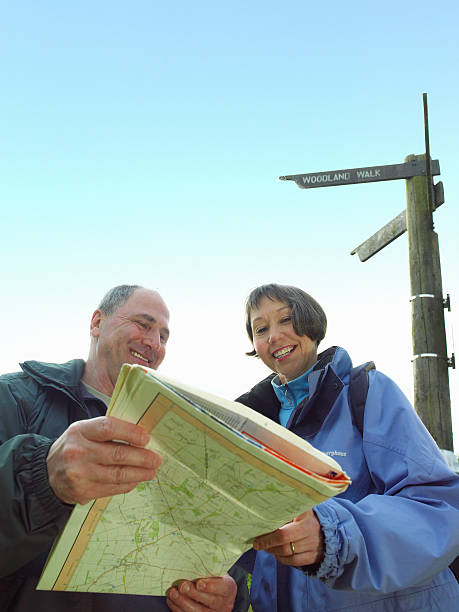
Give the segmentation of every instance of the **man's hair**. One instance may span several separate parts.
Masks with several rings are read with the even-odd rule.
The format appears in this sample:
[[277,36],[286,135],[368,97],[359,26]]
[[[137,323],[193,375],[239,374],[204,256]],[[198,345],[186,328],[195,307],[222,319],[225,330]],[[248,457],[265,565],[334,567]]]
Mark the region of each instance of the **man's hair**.
[[141,288],[139,285],[120,285],[114,287],[107,292],[101,301],[98,307],[106,316],[110,316],[129,299],[135,290]]
[[[253,345],[253,335],[251,323],[251,316],[252,310],[257,308],[261,299],[265,297],[273,301],[277,300],[285,303],[291,308],[292,322],[294,330],[298,336],[308,336],[311,340],[316,341],[318,345],[324,337],[326,332],[327,322],[325,312],[317,301],[304,291],[294,286],[282,285],[272,283],[260,286],[251,291],[246,301],[246,330]],[[250,356],[258,356],[255,350],[245,353]]]

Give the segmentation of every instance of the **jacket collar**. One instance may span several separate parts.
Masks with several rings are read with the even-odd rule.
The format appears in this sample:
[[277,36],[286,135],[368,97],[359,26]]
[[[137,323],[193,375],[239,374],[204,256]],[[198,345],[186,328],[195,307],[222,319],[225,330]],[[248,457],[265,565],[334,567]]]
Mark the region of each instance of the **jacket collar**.
[[309,376],[309,384],[310,390],[309,399],[299,405],[294,413],[288,426],[301,436],[308,437],[314,436],[320,429],[342,390],[344,386],[343,379],[347,379],[352,363],[347,351],[340,347],[333,346],[318,355],[318,362]]
[[36,361],[27,361],[20,364],[23,371],[40,384],[54,386],[60,388],[65,388],[77,393],[81,378],[83,374],[85,363],[82,359],[75,359],[62,364],[48,363]]
[[333,346],[318,354],[318,361],[308,378],[310,391],[309,393],[310,397],[314,394],[320,382],[324,379],[327,374],[329,369],[332,369],[335,375],[341,380],[345,379],[348,375],[352,366],[352,362],[349,355],[345,349],[337,346]]
[[[347,381],[352,364],[350,357],[345,349],[333,345],[318,355],[318,361],[308,378],[309,384],[309,398],[301,403],[293,412],[287,427],[303,437],[312,437],[318,432]],[[241,397],[242,402],[254,407],[261,413],[279,423],[279,402],[271,385],[271,381],[275,374],[271,374],[254,387],[249,393]]]

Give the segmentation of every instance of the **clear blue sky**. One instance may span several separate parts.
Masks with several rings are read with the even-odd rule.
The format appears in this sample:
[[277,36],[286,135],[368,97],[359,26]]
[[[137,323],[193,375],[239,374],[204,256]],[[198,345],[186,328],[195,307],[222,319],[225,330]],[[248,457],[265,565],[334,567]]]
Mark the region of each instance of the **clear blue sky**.
[[[276,180],[279,175],[403,162],[405,155],[424,152],[422,93],[428,92],[432,156],[439,159],[447,202],[434,215],[440,242],[444,292],[451,293],[454,311],[446,316],[449,353],[453,350],[453,331],[459,339],[459,278],[457,270],[459,213],[458,130],[459,4],[455,1],[315,3],[261,1],[221,3],[210,2],[30,1],[1,3],[0,191],[2,239],[0,248],[4,290],[0,308],[2,340],[0,371],[16,370],[18,361],[33,358],[55,361],[87,355],[88,321],[102,294],[114,284],[135,282],[159,289],[172,309],[170,345],[163,372],[232,398],[266,374],[263,366],[242,354],[249,348],[243,329],[243,300],[252,287],[269,281],[298,284],[317,298],[328,312],[329,331],[323,345],[340,344],[348,349],[355,363],[372,359],[410,395],[412,380],[408,258],[406,234],[365,264],[348,253],[405,208],[405,181],[307,190]],[[450,370],[457,447],[459,443],[459,372]]]

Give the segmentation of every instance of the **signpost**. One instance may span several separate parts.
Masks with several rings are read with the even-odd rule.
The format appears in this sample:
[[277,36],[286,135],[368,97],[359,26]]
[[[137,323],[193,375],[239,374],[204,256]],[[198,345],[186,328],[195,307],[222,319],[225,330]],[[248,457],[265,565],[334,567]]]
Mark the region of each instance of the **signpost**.
[[438,241],[438,237],[433,228],[433,211],[444,202],[443,186],[441,182],[433,185],[432,176],[440,174],[439,161],[430,159],[427,105],[427,95],[423,94],[426,155],[409,155],[403,164],[367,167],[284,176],[279,177],[280,180],[293,180],[301,189],[401,179],[406,179],[407,207],[396,217],[363,243],[354,249],[351,254],[357,253],[363,263],[404,233],[408,232],[412,319],[412,330],[414,385],[414,407],[441,449],[453,451],[450,393],[449,389],[448,367],[455,367],[454,354],[449,359],[447,355],[444,315],[444,308],[450,308],[449,297],[443,299]]
[[[412,159],[414,160],[401,164],[387,165],[321,172],[314,173],[284,176],[279,177],[279,180],[293,180],[301,188],[311,188],[383,181],[410,178],[416,176],[422,176],[426,174],[426,163],[425,159]],[[439,161],[435,160],[431,162],[431,171],[433,175],[440,175]]]

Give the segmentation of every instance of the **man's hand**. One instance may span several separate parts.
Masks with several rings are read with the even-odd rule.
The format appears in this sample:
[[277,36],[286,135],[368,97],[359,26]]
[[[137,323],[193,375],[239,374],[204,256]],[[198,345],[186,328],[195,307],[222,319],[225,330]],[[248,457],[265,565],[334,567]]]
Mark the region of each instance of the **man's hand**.
[[194,582],[186,581],[182,581],[178,587],[173,587],[169,590],[167,598],[167,604],[172,612],[206,612],[210,611],[227,612],[232,612],[237,592],[237,586],[232,577],[227,574],[222,577],[212,577],[199,579]]
[[318,520],[312,509],[295,518],[291,523],[290,523],[270,533],[257,537],[254,541],[253,546],[255,550],[264,550],[272,555],[281,563],[292,566],[300,566],[316,564],[322,561],[324,556],[324,549],[323,534]]
[[74,504],[84,504],[93,499],[129,492],[142,482],[153,479],[161,463],[160,455],[143,447],[149,442],[149,434],[140,426],[112,417],[98,417],[75,422],[56,440],[50,448],[47,459],[47,466],[50,485],[58,498],[65,503]]

